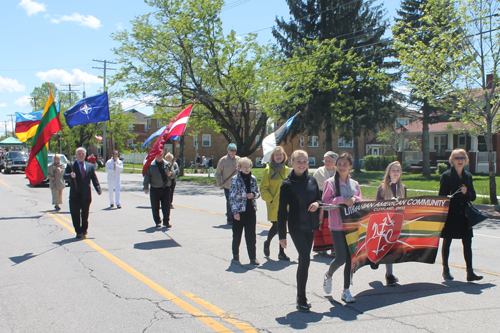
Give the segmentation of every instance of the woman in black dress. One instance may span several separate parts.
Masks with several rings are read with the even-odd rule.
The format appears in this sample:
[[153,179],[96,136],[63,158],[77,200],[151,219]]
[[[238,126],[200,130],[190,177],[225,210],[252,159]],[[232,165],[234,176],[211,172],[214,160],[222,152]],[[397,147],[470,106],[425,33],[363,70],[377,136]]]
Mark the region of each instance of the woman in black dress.
[[450,201],[449,211],[446,222],[441,234],[441,238],[443,238],[442,250],[443,278],[447,280],[453,280],[454,277],[451,275],[448,264],[449,252],[452,239],[462,239],[463,248],[467,271],[467,282],[481,280],[483,276],[478,276],[474,273],[472,265],[472,243],[473,231],[468,226],[468,222],[465,213],[465,208],[469,202],[476,200],[476,194],[473,186],[472,175],[464,169],[468,162],[468,157],[465,149],[454,149],[449,160],[452,166],[451,169],[443,173],[441,177],[439,195],[442,196],[453,195]]

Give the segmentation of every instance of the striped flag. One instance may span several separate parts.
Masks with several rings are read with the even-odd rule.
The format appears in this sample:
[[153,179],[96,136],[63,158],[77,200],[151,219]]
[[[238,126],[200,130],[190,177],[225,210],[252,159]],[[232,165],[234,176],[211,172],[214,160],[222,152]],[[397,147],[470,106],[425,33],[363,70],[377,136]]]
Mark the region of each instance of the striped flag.
[[43,113],[34,138],[34,143],[29,157],[28,164],[25,171],[26,175],[29,180],[31,185],[36,185],[43,181],[47,176],[47,168],[48,164],[47,149],[46,145],[53,134],[61,130],[61,125],[53,95],[51,90],[50,94],[45,106]]
[[183,135],[185,129],[189,120],[193,105],[191,105],[179,113],[176,117],[172,119],[158,139],[155,142],[153,146],[147,156],[144,165],[142,174],[144,176],[148,168],[151,163],[157,156],[162,154],[166,141],[170,138],[174,136],[178,136]]
[[276,131],[270,134],[263,139],[262,146],[264,155],[262,159],[261,163],[268,163],[272,150],[281,143],[292,124],[294,120],[300,112],[297,112],[294,116],[290,118]]
[[[23,113],[15,112],[16,117],[16,121],[15,134],[21,142],[25,142],[36,134],[37,129],[43,114],[44,110],[37,111],[28,113]],[[59,102],[56,106],[57,108],[57,112],[59,112],[60,104]]]

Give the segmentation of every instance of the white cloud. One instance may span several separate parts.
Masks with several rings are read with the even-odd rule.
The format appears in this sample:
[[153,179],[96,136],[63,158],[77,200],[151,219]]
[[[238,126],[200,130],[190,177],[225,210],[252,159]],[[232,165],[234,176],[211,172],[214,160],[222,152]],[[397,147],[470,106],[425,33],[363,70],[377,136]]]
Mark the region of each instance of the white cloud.
[[55,18],[50,21],[53,23],[60,23],[61,21],[65,21],[76,22],[81,25],[90,27],[91,28],[96,29],[100,27],[101,27],[101,25],[100,20],[90,15],[85,16],[77,13],[73,13],[72,15],[68,16],[69,15],[64,15],[60,18],[59,19],[55,19]]
[[0,103],[0,108],[5,107],[7,107],[7,103]]
[[30,102],[31,98],[30,96],[22,96],[14,102],[15,104],[25,108],[31,107],[31,106]]
[[6,92],[10,93],[15,92],[20,92],[25,90],[25,86],[17,82],[19,81],[12,79],[0,77],[0,92]]
[[102,84],[103,80],[96,76],[88,73],[83,72],[78,69],[73,69],[73,75],[61,69],[53,69],[46,72],[37,72],[36,76],[45,82],[51,82],[55,84],[78,84],[85,83],[86,85],[97,84]]
[[159,99],[156,97],[152,95],[148,95],[144,97],[138,100],[139,99],[127,99],[123,100],[120,102],[123,109],[124,110],[128,110],[132,108],[136,109],[141,108],[147,107],[155,104]]
[[122,30],[123,28],[123,24],[121,23],[117,23],[116,26],[117,30]]
[[23,8],[26,12],[28,16],[31,16],[39,12],[45,12],[46,8],[45,4],[41,3],[39,3],[29,0],[21,0],[21,2],[17,5]]

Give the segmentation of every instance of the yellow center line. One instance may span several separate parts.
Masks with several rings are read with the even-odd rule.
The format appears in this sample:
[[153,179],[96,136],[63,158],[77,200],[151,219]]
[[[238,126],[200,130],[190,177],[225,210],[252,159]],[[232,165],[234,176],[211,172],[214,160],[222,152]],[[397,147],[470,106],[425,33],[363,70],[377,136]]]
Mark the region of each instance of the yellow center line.
[[2,180],[0,178],[0,183],[1,183],[7,187],[9,187],[10,189],[11,186],[7,184]]
[[226,312],[210,303],[196,296],[192,293],[180,290],[184,293],[184,295],[218,316],[236,327],[244,332],[248,332],[257,333],[257,332],[253,327],[248,324],[238,320],[234,316],[226,314]]
[[[218,215],[225,216],[225,214],[211,211],[206,210],[199,208],[189,206],[178,204],[172,204],[176,206],[177,206],[194,210],[201,211],[207,213]],[[271,228],[271,225],[261,222],[257,222],[256,224],[262,227],[269,228]]]
[[[84,241],[98,252],[106,257],[121,268],[145,284],[152,289],[189,313],[217,332],[233,332],[217,322],[193,306],[179,298],[158,284],[136,270],[110,253],[105,250],[89,239],[85,239]],[[57,215],[47,212],[47,214],[71,232],[75,234],[72,226],[60,220],[59,217],[71,223],[69,219],[63,215],[57,214]]]

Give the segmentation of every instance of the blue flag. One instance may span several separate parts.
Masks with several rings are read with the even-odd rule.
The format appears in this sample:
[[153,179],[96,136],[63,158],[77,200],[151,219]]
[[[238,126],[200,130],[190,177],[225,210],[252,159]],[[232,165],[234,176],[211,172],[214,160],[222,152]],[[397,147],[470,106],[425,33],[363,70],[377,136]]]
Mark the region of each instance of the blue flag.
[[87,123],[103,122],[110,119],[107,90],[104,93],[82,99],[77,102],[63,114],[70,129],[75,126]]
[[143,149],[147,145],[150,140],[157,136],[161,135],[168,125],[168,124],[159,129],[150,136],[144,143],[142,147]]

